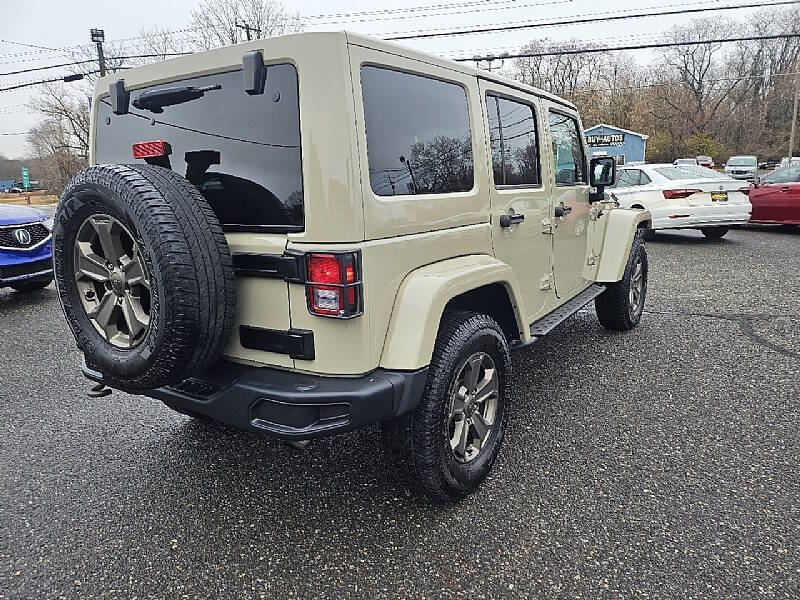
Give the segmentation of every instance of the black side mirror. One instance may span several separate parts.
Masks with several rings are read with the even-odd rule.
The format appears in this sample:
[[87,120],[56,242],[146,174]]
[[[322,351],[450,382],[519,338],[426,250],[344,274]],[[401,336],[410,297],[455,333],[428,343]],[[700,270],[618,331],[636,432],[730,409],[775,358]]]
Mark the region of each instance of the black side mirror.
[[761,177],[758,175],[757,174],[754,178],[753,183],[754,187],[758,187],[761,183]]
[[617,163],[615,157],[596,157],[591,159],[589,171],[590,177],[590,185],[597,190],[590,194],[590,202],[595,202],[603,200],[605,187],[613,185],[616,180]]

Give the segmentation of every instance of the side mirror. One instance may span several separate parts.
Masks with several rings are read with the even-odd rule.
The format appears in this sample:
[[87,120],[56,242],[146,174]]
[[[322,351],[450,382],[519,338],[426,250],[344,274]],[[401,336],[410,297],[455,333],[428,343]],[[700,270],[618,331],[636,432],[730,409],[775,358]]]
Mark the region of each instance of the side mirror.
[[597,157],[592,159],[591,158],[589,171],[590,177],[590,185],[596,189],[595,193],[590,194],[590,202],[602,201],[604,197],[604,188],[614,184],[616,177],[617,163],[615,157]]
[[758,175],[754,176],[753,185],[755,187],[758,187],[761,183],[761,177]]

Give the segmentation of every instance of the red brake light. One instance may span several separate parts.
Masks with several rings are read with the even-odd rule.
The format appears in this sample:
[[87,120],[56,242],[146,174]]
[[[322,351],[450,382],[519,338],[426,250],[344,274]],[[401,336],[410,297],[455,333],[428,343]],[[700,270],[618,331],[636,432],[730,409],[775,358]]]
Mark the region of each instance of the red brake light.
[[312,314],[342,318],[348,318],[362,314],[361,302],[362,292],[362,285],[358,277],[358,255],[354,253],[340,253],[336,254],[322,253],[311,253],[306,256],[306,283],[308,306]]
[[132,145],[133,159],[142,159],[166,156],[171,154],[171,148],[169,144],[162,140],[157,140],[153,141],[143,142],[136,143]]
[[696,193],[701,193],[703,190],[695,189],[676,189],[672,190],[664,190],[663,193],[665,199],[679,199],[686,198]]

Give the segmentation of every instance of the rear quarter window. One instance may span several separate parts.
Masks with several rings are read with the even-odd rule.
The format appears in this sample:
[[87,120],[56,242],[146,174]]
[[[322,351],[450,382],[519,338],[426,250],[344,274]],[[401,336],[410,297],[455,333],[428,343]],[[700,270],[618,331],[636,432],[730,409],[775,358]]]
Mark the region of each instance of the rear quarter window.
[[129,115],[113,115],[108,96],[99,99],[96,132],[96,163],[143,163],[132,158],[132,144],[156,140],[167,141],[171,147],[170,168],[188,178],[207,199],[226,230],[302,230],[304,223],[303,191],[297,73],[293,65],[281,64],[268,66],[264,95],[249,95],[245,92],[241,70],[187,79],[150,87],[147,91],[186,86],[201,87],[220,85],[221,89],[210,90],[201,97],[191,101],[164,107],[160,113],[135,108],[133,104],[144,89],[132,91]]
[[474,178],[471,132],[466,92],[460,85],[428,77],[375,66],[362,66],[361,76],[370,182],[373,192],[379,196],[418,194],[442,194],[468,191],[473,188]]

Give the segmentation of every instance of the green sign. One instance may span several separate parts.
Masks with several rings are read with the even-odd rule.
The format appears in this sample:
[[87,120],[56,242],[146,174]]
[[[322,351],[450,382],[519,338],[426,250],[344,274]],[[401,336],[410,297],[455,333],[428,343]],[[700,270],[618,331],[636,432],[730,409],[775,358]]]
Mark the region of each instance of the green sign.
[[29,190],[30,184],[29,173],[29,169],[26,167],[22,167],[22,181],[23,187],[26,191]]

